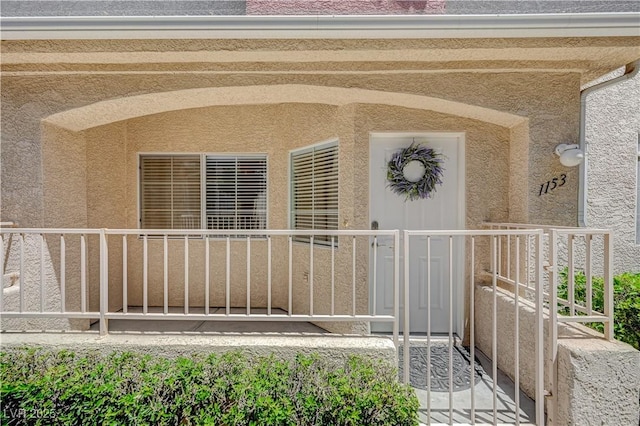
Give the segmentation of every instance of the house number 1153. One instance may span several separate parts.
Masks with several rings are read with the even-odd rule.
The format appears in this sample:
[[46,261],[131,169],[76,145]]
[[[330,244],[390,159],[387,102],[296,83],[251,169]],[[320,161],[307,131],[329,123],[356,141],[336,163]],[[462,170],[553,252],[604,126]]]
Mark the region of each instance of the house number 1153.
[[566,182],[566,174],[562,173],[559,178],[555,177],[549,181],[546,182],[540,185],[539,196],[546,194],[550,191],[563,186]]

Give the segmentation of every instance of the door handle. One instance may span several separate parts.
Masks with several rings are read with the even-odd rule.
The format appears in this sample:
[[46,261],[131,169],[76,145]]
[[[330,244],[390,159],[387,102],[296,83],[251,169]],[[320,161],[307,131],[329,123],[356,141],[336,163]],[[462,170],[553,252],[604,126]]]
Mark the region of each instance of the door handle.
[[389,245],[381,244],[376,242],[372,242],[371,244],[371,248],[372,246],[373,248],[375,243],[375,247],[387,247],[391,249],[394,249],[394,247],[393,245]]

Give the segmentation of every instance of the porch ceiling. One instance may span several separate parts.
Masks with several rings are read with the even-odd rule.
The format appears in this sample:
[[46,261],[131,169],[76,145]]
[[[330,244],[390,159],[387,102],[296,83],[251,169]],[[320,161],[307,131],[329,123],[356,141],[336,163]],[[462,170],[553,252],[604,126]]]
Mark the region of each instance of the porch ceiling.
[[380,74],[398,73],[501,72],[570,72],[583,74],[583,83],[640,57],[640,37],[595,37],[588,38],[473,39],[313,40],[95,40],[3,41],[2,72],[8,75],[40,73],[138,73],[142,72],[165,73],[190,73],[194,72],[229,73],[305,74],[375,73]]

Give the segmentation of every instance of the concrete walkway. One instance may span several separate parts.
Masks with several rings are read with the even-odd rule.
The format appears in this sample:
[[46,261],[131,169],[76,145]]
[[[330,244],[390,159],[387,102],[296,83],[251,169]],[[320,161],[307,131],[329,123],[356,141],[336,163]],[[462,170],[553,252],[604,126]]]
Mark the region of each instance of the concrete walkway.
[[[484,371],[479,380],[473,387],[475,412],[475,424],[485,424],[492,425],[501,424],[512,425],[516,424],[514,389],[514,384],[508,376],[498,370],[495,419],[494,420],[493,382],[491,361],[477,350],[476,355]],[[450,413],[449,402],[449,392],[428,392],[422,389],[414,388],[419,399],[420,405],[419,417],[422,424],[474,424],[471,420],[471,408],[472,390],[469,389],[453,392],[453,408]],[[520,415],[519,420],[521,425],[535,424],[535,402],[519,391],[520,401]]]

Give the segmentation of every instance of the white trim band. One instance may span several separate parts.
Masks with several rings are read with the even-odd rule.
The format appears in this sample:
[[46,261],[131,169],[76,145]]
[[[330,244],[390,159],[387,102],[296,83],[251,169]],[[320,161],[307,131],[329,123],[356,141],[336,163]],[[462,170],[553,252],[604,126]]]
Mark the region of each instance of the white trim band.
[[619,13],[485,15],[347,15],[331,16],[327,15],[311,16],[141,16],[129,17],[107,16],[28,17],[0,17],[1,39],[6,40],[43,39],[116,39],[219,38],[263,39],[274,38],[369,38],[373,39],[402,38],[499,38],[610,36],[640,36],[640,12]]

